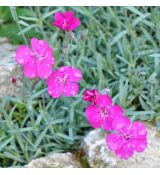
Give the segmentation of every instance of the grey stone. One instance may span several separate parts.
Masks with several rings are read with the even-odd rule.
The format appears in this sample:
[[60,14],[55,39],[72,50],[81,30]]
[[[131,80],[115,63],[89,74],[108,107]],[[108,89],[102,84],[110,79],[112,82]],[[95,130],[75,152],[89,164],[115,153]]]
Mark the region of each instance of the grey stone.
[[[16,46],[13,46],[9,41],[7,38],[0,38],[0,97],[7,95],[11,95],[10,96],[14,95],[18,95],[22,93],[22,72],[20,66],[16,63],[15,58],[15,56]],[[12,82],[12,78],[15,77],[17,81],[16,82],[14,85]]]
[[43,157],[33,160],[27,165],[24,167],[31,168],[81,168],[80,162],[79,161],[75,159],[74,155],[71,153],[53,153],[45,157]]
[[146,149],[143,153],[135,153],[133,157],[127,160],[122,160],[116,157],[113,152],[109,151],[106,145],[105,138],[105,134],[104,136],[100,130],[101,129],[96,129],[90,132],[84,139],[82,143],[82,145],[86,155],[86,157],[90,166],[90,167],[99,168],[109,168],[113,167],[122,168],[160,168],[160,162],[159,164],[160,158],[160,136],[158,136],[156,129],[157,128],[151,125],[147,124],[146,123],[148,134],[148,145]]

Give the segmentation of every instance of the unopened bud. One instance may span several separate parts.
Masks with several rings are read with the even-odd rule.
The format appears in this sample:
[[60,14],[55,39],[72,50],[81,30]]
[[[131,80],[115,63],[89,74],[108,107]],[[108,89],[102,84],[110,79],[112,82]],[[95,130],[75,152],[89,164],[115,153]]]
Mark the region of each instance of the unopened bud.
[[12,80],[11,80],[13,84],[16,84],[17,80],[16,77],[12,77]]

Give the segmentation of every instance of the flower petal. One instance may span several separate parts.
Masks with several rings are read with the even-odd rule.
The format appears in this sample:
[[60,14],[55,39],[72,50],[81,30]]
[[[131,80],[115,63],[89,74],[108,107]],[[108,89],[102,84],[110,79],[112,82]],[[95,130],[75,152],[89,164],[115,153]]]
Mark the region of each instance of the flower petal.
[[104,129],[107,130],[114,130],[113,123],[113,121],[117,119],[118,118],[122,118],[123,116],[123,110],[120,106],[116,105],[113,106],[108,109],[108,113],[104,122]]
[[36,38],[32,38],[31,41],[32,50],[36,53],[40,54],[44,54],[45,56],[45,52],[49,46],[47,42],[43,40],[39,40]]
[[43,60],[49,64],[52,64],[53,66],[54,62],[53,49],[49,47],[46,49],[46,55],[47,55],[45,59]]
[[62,95],[62,91],[64,89],[60,86],[53,85],[55,86],[51,85],[53,86],[48,86],[48,91],[49,95],[50,95],[54,98],[58,98]]
[[63,21],[64,17],[63,13],[59,12],[56,12],[55,15],[55,20],[58,21]]
[[76,68],[74,68],[70,66],[63,66],[59,68],[58,71],[59,72],[63,74],[63,76],[67,77],[67,81],[68,83],[71,82],[77,82],[81,80],[82,78],[82,74],[80,70]]
[[143,152],[147,146],[147,139],[145,138],[143,139],[131,139],[133,149],[137,152]]
[[57,77],[60,77],[59,73],[60,74],[58,71],[55,71],[51,73],[51,74],[46,81],[46,83],[50,88],[54,89],[56,87],[61,87],[61,85],[63,89],[63,86]]
[[66,11],[64,14],[65,18],[67,22],[70,22],[74,16],[74,13],[71,11]]
[[86,109],[86,115],[89,122],[93,128],[100,128],[102,124],[103,120],[101,118],[100,113],[100,109],[95,106],[97,105],[90,105],[92,106],[88,106]]
[[131,135],[134,135],[134,137],[139,138],[145,138],[147,135],[147,131],[145,125],[140,122],[137,121],[133,123],[130,131]]
[[75,68],[72,68],[71,74],[69,74],[72,82],[77,82],[81,80],[82,78],[82,73],[79,69]]
[[52,24],[57,27],[63,30],[64,30],[62,26],[62,23],[58,21],[54,21]]
[[123,116],[124,112],[123,108],[121,106],[117,105],[114,105],[109,108],[109,113],[115,117],[121,116],[119,117]]
[[51,75],[52,71],[52,66],[50,64],[40,63],[42,62],[37,62],[37,74],[41,79],[45,79],[49,77]]
[[113,130],[113,126],[112,125],[114,118],[112,118],[106,117],[103,124],[104,130],[108,131]]
[[43,56],[41,60],[37,60],[42,63],[49,64],[53,65],[54,63],[53,50],[53,49],[49,47],[44,51]]
[[115,153],[119,158],[127,160],[128,159],[132,156],[134,152],[132,147],[129,145],[131,143],[127,142],[126,143],[122,145],[120,149],[116,150]]
[[78,27],[81,23],[79,19],[78,18],[75,18],[72,20],[72,24],[70,25],[69,30],[73,31],[74,29]]
[[67,96],[73,96],[77,94],[78,92],[78,84],[74,83],[69,83],[65,85],[63,91],[63,93]]
[[84,91],[83,100],[86,101],[94,103],[96,103],[96,100],[99,94],[100,93],[96,90],[94,89],[92,90],[86,90]]
[[19,47],[16,52],[16,59],[17,63],[24,65],[25,64],[30,61],[33,61],[33,58],[31,56],[31,50],[29,49],[30,48],[24,45],[23,45]]
[[110,96],[106,95],[99,95],[96,101],[97,103],[97,105],[101,106],[99,107],[104,107],[108,108],[112,103],[112,98]]
[[124,138],[121,136],[117,134],[108,134],[106,137],[106,141],[108,148],[112,151],[114,151],[120,149],[122,145],[126,142]]
[[37,67],[36,62],[29,62],[25,64],[24,67],[24,72],[25,76],[29,78],[33,78],[37,77]]
[[130,129],[131,125],[131,122],[129,118],[127,117],[119,117],[121,118],[117,118],[114,120],[113,121],[112,125],[114,130],[119,130],[123,129],[124,132],[126,132]]

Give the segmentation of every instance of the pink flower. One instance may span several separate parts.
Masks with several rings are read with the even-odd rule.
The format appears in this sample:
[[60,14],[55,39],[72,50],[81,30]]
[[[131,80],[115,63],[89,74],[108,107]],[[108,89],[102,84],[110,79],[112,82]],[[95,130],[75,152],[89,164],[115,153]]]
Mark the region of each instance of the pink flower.
[[79,19],[74,17],[74,12],[70,11],[69,11],[62,13],[63,12],[59,12],[55,13],[55,22],[54,20],[53,25],[63,30],[72,31],[80,25],[80,21]]
[[27,46],[23,45],[18,48],[16,52],[16,62],[24,66],[24,72],[25,76],[29,78],[33,78],[38,77],[44,79],[48,78],[48,77],[52,72],[52,66],[54,63],[53,50],[49,45],[48,43],[42,40],[38,40],[37,38],[32,38],[31,41],[32,50]]
[[91,90],[86,90],[84,91],[83,100],[89,102],[94,103],[92,104],[96,104],[96,100],[99,94],[100,93],[96,90],[95,89]]
[[58,98],[63,94],[67,96],[73,96],[77,94],[78,92],[78,86],[77,82],[81,80],[82,76],[82,74],[80,70],[72,67],[70,66],[64,66],[62,67],[61,67],[56,71],[52,73],[49,77],[47,81],[48,89],[48,93],[54,98]]
[[122,117],[123,115],[123,110],[120,106],[116,105],[111,106],[112,102],[112,98],[107,95],[99,95],[96,100],[96,104],[91,105],[86,108],[86,115],[88,120],[92,127],[97,128],[103,127],[106,130],[111,130],[113,129],[112,124],[113,120],[117,118],[118,117]]
[[127,159],[131,157],[134,153],[134,151],[139,152],[143,152],[145,149],[147,145],[147,131],[145,127],[142,123],[138,122],[137,121],[132,124],[128,117],[124,117],[122,118],[117,118],[117,119],[113,121],[113,127],[116,131],[115,133],[109,134],[107,135],[106,140],[108,147],[111,151],[114,151],[117,156],[122,159]]

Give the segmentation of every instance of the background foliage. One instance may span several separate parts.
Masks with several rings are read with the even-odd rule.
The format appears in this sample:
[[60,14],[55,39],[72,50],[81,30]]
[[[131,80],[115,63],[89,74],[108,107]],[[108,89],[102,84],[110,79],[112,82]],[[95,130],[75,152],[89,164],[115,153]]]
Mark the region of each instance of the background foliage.
[[[110,94],[113,98],[115,102],[123,106],[126,110],[126,114],[134,120],[144,120],[155,123],[160,130],[160,34],[160,7],[16,7],[0,7],[0,36],[6,36],[16,45],[29,43],[29,39],[34,36],[38,38],[47,40],[54,49],[55,63],[55,68],[69,62],[83,71],[83,79],[80,83],[80,94],[72,98],[63,97],[56,100],[50,98],[47,94],[44,82],[39,80],[35,84],[25,78],[24,84],[25,96],[21,97],[5,97],[1,99],[0,108],[0,164],[3,166],[20,166],[39,156],[45,155],[51,151],[56,152],[74,151],[80,148],[80,141],[87,132],[91,129],[85,117],[84,109],[87,104],[81,101],[82,94],[85,88],[97,88],[102,91],[106,88],[110,88]],[[74,33],[67,36],[71,38],[69,46],[64,40],[66,36],[64,32],[52,26],[53,14],[58,10],[62,11],[69,10],[73,10],[75,14],[81,21],[81,25]]]

